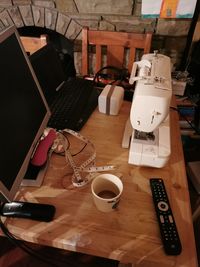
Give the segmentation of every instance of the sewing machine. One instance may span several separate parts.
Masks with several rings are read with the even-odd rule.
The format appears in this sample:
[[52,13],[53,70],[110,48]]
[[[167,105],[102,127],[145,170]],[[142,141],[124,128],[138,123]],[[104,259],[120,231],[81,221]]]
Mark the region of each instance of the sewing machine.
[[136,83],[130,114],[130,119],[127,121],[122,142],[122,147],[127,148],[130,146],[129,157],[128,163],[132,164],[162,168],[167,162],[169,158],[171,150],[170,147],[170,136],[169,113],[170,102],[172,93],[171,80],[171,62],[169,57],[156,52],[152,54],[145,54],[139,62],[134,62],[129,82],[131,84]]

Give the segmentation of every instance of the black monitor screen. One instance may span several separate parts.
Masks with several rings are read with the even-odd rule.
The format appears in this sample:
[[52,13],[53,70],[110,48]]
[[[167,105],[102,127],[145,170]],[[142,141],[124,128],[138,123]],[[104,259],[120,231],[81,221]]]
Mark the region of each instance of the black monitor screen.
[[24,163],[25,159],[27,160],[30,155],[34,142],[36,142],[42,128],[46,125],[40,126],[44,123],[44,119],[49,111],[44,99],[38,86],[39,86],[27,57],[17,36],[16,30],[11,30],[7,37],[0,41],[0,111],[0,122],[1,126],[0,135],[1,148],[0,159],[0,180],[7,190],[10,191],[15,183],[15,181]]

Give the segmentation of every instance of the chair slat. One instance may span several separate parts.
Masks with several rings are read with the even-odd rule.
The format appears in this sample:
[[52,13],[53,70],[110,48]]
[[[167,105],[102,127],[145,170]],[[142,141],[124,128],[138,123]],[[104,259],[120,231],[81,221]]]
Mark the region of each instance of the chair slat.
[[113,66],[121,68],[123,67],[124,50],[124,47],[120,46],[118,46],[108,45],[107,48],[107,65]]
[[96,74],[100,69],[102,64],[102,50],[100,45],[97,45],[96,48],[96,59],[95,70]]
[[82,31],[82,75],[89,75],[89,64],[88,57],[89,59],[88,45],[96,45],[96,64],[95,71],[98,71],[102,66],[102,58],[103,54],[100,48],[102,46],[107,46],[107,65],[110,65],[118,67],[123,67],[125,53],[125,49],[130,49],[129,59],[127,63],[129,72],[131,72],[133,62],[134,62],[136,54],[136,48],[142,49],[144,53],[149,53],[151,47],[152,33],[144,33],[146,34],[138,33],[116,32],[109,31],[105,31],[89,30],[85,26]]
[[88,49],[88,43],[89,45],[88,38],[88,32],[87,28],[83,28],[82,33],[82,75],[84,76],[88,74],[88,65],[89,59],[88,52],[89,54]]
[[130,48],[129,60],[128,65],[128,69],[129,73],[131,73],[133,62],[135,61],[136,51],[135,47],[131,47],[133,48]]

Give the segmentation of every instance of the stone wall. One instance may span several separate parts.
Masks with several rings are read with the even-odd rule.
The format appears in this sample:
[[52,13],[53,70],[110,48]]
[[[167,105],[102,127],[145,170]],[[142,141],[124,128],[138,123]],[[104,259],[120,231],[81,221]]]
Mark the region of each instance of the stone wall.
[[68,14],[82,26],[87,25],[90,29],[108,30],[132,32],[153,32],[154,34],[152,45],[152,50],[156,49],[165,54],[171,57],[175,69],[178,68],[185,45],[187,36],[191,21],[190,19],[141,19],[141,4],[142,0],[122,0],[124,1],[111,0],[55,0],[57,9]]
[[75,40],[75,60],[77,72],[80,70],[80,59],[81,55],[80,51],[81,33],[82,26],[87,26],[92,29],[107,30],[133,32],[153,32],[152,50],[157,49],[161,52],[171,57],[173,63],[175,68],[179,66],[180,61],[185,45],[187,36],[191,21],[190,19],[141,19],[141,0],[123,0],[121,1],[115,0],[33,0],[0,0],[0,29],[14,23],[18,28],[26,26],[33,26],[42,27],[56,31],[71,40]]

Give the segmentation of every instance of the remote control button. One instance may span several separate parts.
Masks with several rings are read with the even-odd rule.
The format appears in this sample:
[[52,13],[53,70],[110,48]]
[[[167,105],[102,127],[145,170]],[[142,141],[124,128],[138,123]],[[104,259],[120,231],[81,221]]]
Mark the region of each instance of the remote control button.
[[164,219],[163,215],[160,215],[160,222],[163,223],[164,223]]
[[170,223],[171,223],[175,222],[173,221],[173,217],[170,215],[168,216]]
[[161,202],[158,202],[158,208],[162,211],[167,211],[169,207],[167,203],[163,201],[159,201]]

